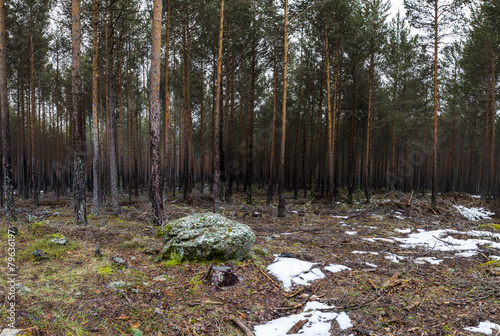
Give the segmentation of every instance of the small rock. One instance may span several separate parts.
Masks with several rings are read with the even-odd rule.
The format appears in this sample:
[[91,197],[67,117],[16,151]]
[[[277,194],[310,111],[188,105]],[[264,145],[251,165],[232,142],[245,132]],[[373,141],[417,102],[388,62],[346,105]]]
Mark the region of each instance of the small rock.
[[157,307],[155,309],[155,314],[163,315],[161,314],[163,314],[163,310]]
[[62,245],[66,245],[67,244],[67,240],[64,238],[52,238],[51,241],[52,244]]
[[33,255],[37,261],[38,260],[44,259],[48,257],[46,253],[41,251],[40,249],[35,249],[37,250],[33,251]]
[[228,266],[213,266],[209,274],[211,284],[217,287],[223,287],[232,286],[239,282],[237,275],[233,273],[232,267]]
[[130,283],[122,281],[114,281],[116,282],[112,282],[107,285],[109,287],[107,288],[115,289],[113,290],[124,288],[130,286]]
[[285,253],[281,253],[278,257],[285,258],[296,258],[296,255],[292,253],[291,253],[283,252]]
[[118,267],[127,268],[128,268],[128,264],[125,259],[124,259],[120,257],[115,257],[111,258],[112,263]]
[[27,287],[21,283],[17,283],[15,286],[17,289],[17,293],[20,294],[27,294],[31,293],[31,290]]
[[16,236],[19,232],[17,228],[18,227],[9,227],[8,230],[8,234],[10,234]]
[[252,217],[262,217],[262,213],[256,211],[252,213]]
[[133,256],[129,259],[134,260],[136,260],[136,258],[137,257]]

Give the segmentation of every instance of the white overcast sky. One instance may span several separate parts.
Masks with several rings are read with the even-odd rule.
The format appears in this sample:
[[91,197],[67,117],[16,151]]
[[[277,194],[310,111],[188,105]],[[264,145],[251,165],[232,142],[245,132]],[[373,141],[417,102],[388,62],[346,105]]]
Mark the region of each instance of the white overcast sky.
[[403,2],[403,0],[391,0],[391,7],[390,14],[388,18],[390,20],[392,20],[393,17],[395,17],[398,11],[398,9],[401,13],[401,16],[404,17],[405,12]]

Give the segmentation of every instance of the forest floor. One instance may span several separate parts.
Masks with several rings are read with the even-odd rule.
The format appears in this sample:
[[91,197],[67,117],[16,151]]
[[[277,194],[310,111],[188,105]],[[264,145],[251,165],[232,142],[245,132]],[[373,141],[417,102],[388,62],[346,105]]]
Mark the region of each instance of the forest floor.
[[[371,204],[362,204],[361,193],[355,205],[340,203],[331,208],[327,200],[287,199],[287,217],[276,218],[276,207],[265,206],[264,192],[255,194],[253,205],[244,205],[244,194],[236,194],[229,204],[224,204],[223,214],[229,218],[249,225],[256,234],[256,243],[248,259],[242,262],[230,262],[240,282],[232,287],[216,288],[204,279],[211,264],[154,262],[163,245],[151,222],[150,205],[146,198],[122,202],[119,214],[104,206],[99,216],[89,216],[89,226],[77,226],[72,223],[72,202],[68,199],[42,198],[39,207],[33,206],[32,200],[15,199],[20,219],[15,225],[19,230],[16,240],[17,291],[15,316],[18,328],[35,335],[245,335],[233,322],[236,318],[252,329],[269,321],[302,312],[307,302],[317,301],[330,305],[329,311],[347,313],[353,326],[342,330],[334,320],[326,335],[481,335],[465,329],[485,321],[500,324],[500,268],[493,256],[500,256],[500,248],[478,244],[480,250],[469,256],[455,255],[462,251],[449,237],[433,234],[437,241],[450,248],[444,251],[429,246],[425,248],[402,246],[400,239],[409,238],[408,234],[452,228],[448,235],[460,241],[474,238],[466,233],[482,231],[475,239],[485,239],[484,232],[491,232],[490,240],[498,242],[500,234],[498,217],[472,221],[461,216],[454,206],[482,207],[481,200],[466,194],[441,195],[437,212],[429,208],[429,199],[412,194],[396,193],[375,194]],[[289,291],[266,268],[282,252],[298,259],[315,262],[325,277]],[[0,265],[0,331],[8,325],[7,237],[8,222],[1,226]],[[167,221],[196,212],[209,211],[212,205],[209,199],[197,196],[188,204],[170,199],[164,208]],[[128,263],[129,269],[113,267],[110,257],[123,257]],[[340,264],[350,268],[333,274],[324,268],[331,264]],[[59,234],[67,238],[67,245],[52,245],[49,240]],[[35,260],[33,253],[37,248],[46,253],[46,258]],[[93,257],[96,243],[100,244],[103,258]],[[307,332],[307,323],[299,332]]]

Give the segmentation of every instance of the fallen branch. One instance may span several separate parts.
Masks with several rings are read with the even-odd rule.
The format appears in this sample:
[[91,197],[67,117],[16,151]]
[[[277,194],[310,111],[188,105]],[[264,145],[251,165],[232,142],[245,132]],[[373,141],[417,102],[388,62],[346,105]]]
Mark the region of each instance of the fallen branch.
[[269,280],[278,288],[281,289],[281,286],[278,284],[263,271],[258,267],[253,259],[254,258],[250,258],[252,262],[256,268],[257,269]]
[[303,319],[305,320],[300,320],[291,327],[286,334],[297,334],[300,329],[308,322],[308,319]]
[[252,329],[248,328],[244,322],[238,318],[234,317],[235,316],[230,316],[229,319],[231,321],[246,335],[249,336],[255,336],[255,334],[250,330]]

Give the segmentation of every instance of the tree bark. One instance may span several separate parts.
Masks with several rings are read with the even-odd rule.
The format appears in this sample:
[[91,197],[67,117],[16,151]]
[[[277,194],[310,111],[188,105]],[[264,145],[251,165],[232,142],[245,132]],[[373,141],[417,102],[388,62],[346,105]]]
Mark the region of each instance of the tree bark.
[[431,199],[432,207],[436,209],[437,203],[436,199],[437,179],[437,164],[438,160],[437,145],[437,140],[438,116],[437,112],[438,108],[438,18],[438,0],[434,0],[434,77],[433,100],[433,115],[433,157],[432,180],[432,190]]
[[275,141],[276,131],[277,93],[277,38],[276,35],[274,39],[273,58],[273,106],[272,127],[270,143],[269,158],[270,161],[269,166],[269,176],[266,203],[269,207],[273,197],[274,181],[274,167]]
[[150,133],[151,181],[151,200],[155,225],[160,226],[162,223],[162,217],[163,207],[160,188],[160,155],[159,151],[160,141],[160,90],[161,34],[161,24],[162,4],[162,0],[154,0],[152,36],[151,82],[150,90]]
[[214,139],[213,137],[214,145],[214,189],[213,193],[214,199],[214,212],[218,212],[220,204],[220,145],[219,141],[220,123],[220,112],[221,90],[222,57],[223,33],[224,7],[224,0],[221,0],[219,30],[217,67],[216,82],[216,93],[214,111]]
[[11,150],[10,127],[10,116],[7,87],[7,72],[6,29],[5,24],[6,20],[5,15],[5,0],[0,0],[0,107],[1,123],[2,143],[3,189],[5,200],[5,216],[8,221],[15,221],[16,217],[14,201],[14,190],[12,176]]
[[92,211],[95,215],[99,213],[100,203],[100,199],[99,195],[100,187],[99,158],[100,154],[99,149],[98,122],[99,124],[98,115],[98,46],[97,31],[98,9],[98,0],[92,0],[93,10],[93,46],[92,44],[93,57],[92,61],[93,67],[92,84],[93,82],[92,91],[92,128],[93,150],[93,192]]
[[73,114],[73,145],[74,167],[74,181],[73,185],[74,199],[74,203],[75,223],[80,224],[87,224],[85,194],[85,156],[86,152],[84,115],[81,106],[81,34],[80,11],[80,0],[72,0],[72,92]]
[[279,167],[279,194],[278,213],[278,217],[284,217],[286,209],[284,191],[285,160],[286,138],[286,110],[287,88],[287,73],[288,51],[288,0],[285,0],[284,9],[284,54],[283,77],[283,90],[282,113],[281,138],[281,147]]
[[109,125],[109,141],[108,145],[109,151],[110,187],[110,201],[111,205],[115,211],[118,210],[118,171],[117,164],[116,141],[116,116],[115,105],[114,82],[113,55],[114,39],[113,16],[113,5],[116,0],[111,0],[109,11],[108,33],[109,33],[108,43],[107,66],[108,87]]

